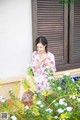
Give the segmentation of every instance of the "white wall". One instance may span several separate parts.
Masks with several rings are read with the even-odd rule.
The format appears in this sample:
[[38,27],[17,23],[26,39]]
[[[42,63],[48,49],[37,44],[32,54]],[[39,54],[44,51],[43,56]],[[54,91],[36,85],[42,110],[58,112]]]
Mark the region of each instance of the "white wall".
[[27,73],[26,72],[26,66],[28,63],[29,65],[31,61],[32,45],[32,25],[31,4],[31,0],[0,0],[0,78],[2,77],[6,77],[19,75]]

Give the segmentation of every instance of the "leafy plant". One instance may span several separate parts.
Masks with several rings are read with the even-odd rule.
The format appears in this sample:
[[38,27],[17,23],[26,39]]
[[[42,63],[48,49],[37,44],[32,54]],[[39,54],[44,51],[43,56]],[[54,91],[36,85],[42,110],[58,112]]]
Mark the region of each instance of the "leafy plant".
[[[10,90],[9,92],[9,96],[10,94],[12,104],[11,105],[7,103],[5,99],[2,97],[0,97],[1,104],[0,108],[0,112],[8,112],[9,116],[9,120],[79,120],[80,118],[80,77],[72,77],[69,75],[63,75],[63,77],[57,79],[53,77],[52,71],[47,68],[46,71],[46,76],[50,85],[50,90],[43,90],[42,92],[38,92],[34,90],[32,90],[33,96],[33,103],[29,106],[27,103],[25,107],[24,105],[20,100],[20,99],[15,96],[14,91],[15,90]],[[26,78],[23,82],[22,80],[23,87],[25,88],[25,92],[27,90],[31,90],[31,89],[33,86],[28,85],[30,84]],[[28,70],[28,75],[32,77],[30,78],[35,78],[33,77],[33,73],[31,67],[29,67]]]

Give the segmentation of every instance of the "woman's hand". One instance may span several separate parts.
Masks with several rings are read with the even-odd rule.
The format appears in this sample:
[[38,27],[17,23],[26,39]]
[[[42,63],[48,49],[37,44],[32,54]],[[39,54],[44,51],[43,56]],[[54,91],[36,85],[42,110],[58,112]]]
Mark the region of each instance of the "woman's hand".
[[46,59],[46,54],[40,54],[40,57],[36,64],[35,71],[36,73],[36,71],[40,66],[40,65],[42,62],[43,61]]
[[41,62],[45,60],[46,60],[46,54],[42,54],[44,55],[40,55],[40,57],[39,61]]
[[51,70],[52,68],[52,67],[49,60],[48,59],[47,57],[45,60],[45,65],[49,67]]
[[44,61],[46,65],[50,65],[48,58],[46,58],[45,61]]

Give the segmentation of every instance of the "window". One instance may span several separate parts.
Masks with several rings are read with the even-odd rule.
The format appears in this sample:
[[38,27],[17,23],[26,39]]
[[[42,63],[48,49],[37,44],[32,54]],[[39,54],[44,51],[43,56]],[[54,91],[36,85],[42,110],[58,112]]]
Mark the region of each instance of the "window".
[[[73,4],[69,6],[68,4],[60,3],[59,0],[32,0],[33,14],[33,40],[35,41],[36,38],[41,35],[45,36],[48,40],[49,46],[49,51],[51,51],[55,56],[56,60],[57,70],[61,70],[73,68],[80,67],[80,48],[80,30],[79,24],[80,26],[80,3],[79,5],[75,4],[75,5]],[[34,47],[35,49],[35,46]],[[74,63],[76,64],[73,64]]]

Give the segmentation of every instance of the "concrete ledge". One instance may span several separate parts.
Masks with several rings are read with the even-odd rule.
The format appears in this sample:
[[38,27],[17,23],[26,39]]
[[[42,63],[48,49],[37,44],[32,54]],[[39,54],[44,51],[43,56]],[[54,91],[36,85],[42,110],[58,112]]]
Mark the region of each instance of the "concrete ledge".
[[76,69],[67,70],[58,72],[57,71],[54,75],[54,77],[58,78],[61,77],[66,73],[70,73],[71,76],[80,76],[80,68]]
[[6,77],[0,78],[0,85],[12,83],[17,82],[23,81],[21,80],[25,79],[26,75],[22,75],[18,76],[14,76],[5,78]]
[[[13,83],[22,81],[23,80],[28,76],[26,75],[19,75],[21,76],[16,76],[4,78],[0,78],[0,85]],[[59,78],[57,77],[61,77],[66,73],[70,73],[71,76],[80,76],[80,68],[76,69],[67,70],[58,72],[57,71],[54,75],[54,77]]]

